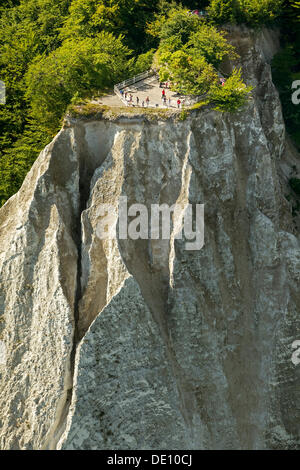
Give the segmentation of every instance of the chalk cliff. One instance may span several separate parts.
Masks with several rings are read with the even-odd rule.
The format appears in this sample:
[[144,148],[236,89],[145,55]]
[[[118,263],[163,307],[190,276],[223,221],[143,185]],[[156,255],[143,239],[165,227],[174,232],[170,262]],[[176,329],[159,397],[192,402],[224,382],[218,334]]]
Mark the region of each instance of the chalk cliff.
[[[209,108],[193,112],[185,119],[125,115],[113,118],[67,119],[62,130],[40,155],[18,192],[0,211],[0,339],[6,350],[6,361],[0,363],[0,449],[300,449],[300,368],[291,361],[293,341],[300,339],[300,276],[299,221],[285,195],[292,193],[287,182],[291,172],[300,171],[299,158],[286,136],[279,98],[272,81],[269,62],[278,45],[277,34],[266,31],[255,35],[248,31],[234,30],[231,38],[239,50],[245,80],[255,88],[248,106],[236,114],[218,113]],[[101,240],[97,235],[100,204],[107,203],[118,209],[121,195],[128,197],[128,204],[205,204],[205,246],[199,251],[185,251],[185,240]]]

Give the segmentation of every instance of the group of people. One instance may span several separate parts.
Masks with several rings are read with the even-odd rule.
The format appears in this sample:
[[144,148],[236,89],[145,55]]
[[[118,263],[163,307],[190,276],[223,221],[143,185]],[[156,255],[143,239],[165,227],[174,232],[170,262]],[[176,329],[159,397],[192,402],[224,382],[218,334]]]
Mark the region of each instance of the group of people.
[[[162,97],[161,97],[165,106],[167,106],[167,99],[165,89],[163,89],[162,92]],[[177,100],[177,108],[180,108],[184,103],[184,99],[182,102],[179,97]],[[168,101],[168,106],[171,107],[171,99],[169,96]]]
[[[120,90],[120,93],[123,98],[131,105],[134,105],[134,101],[133,96],[132,94],[127,92],[128,91]],[[143,107],[146,105],[148,108],[150,101],[150,99],[148,95],[145,100],[142,100],[141,105]],[[136,106],[139,106],[140,104],[140,100],[138,96],[136,96]]]
[[[165,91],[165,89],[162,90],[162,95],[161,97],[163,102],[166,107],[167,105],[167,99]],[[171,105],[171,100],[169,96],[168,102],[169,108]]]
[[[134,106],[134,101],[133,96],[132,94],[122,90],[120,90],[121,95],[123,98],[123,95],[125,99],[129,104]],[[142,100],[141,105],[143,107],[146,105],[148,108],[150,101],[150,99],[148,95],[145,100]],[[140,106],[140,100],[138,96],[136,96],[136,106]]]
[[[120,89],[120,93],[123,99],[124,96],[124,98],[129,105],[135,106],[133,96],[132,94],[126,91]],[[148,95],[145,100],[140,101],[139,95],[138,97],[137,95],[135,99],[136,103],[136,106],[147,107],[149,107],[150,101],[150,99]],[[162,91],[162,95],[161,98],[163,102],[163,103],[167,108],[167,104],[170,108],[171,106],[171,97],[167,98],[165,89],[163,87]],[[177,102],[177,108],[182,108],[180,107],[184,105],[184,100],[182,101],[178,98],[176,104]],[[156,104],[156,107],[158,107],[158,104]],[[160,82],[160,87],[162,87],[161,84]]]
[[[162,90],[161,98],[165,107],[166,106],[171,107],[171,97],[167,98],[165,89],[168,89],[171,85],[167,82],[159,82],[159,87],[163,89]],[[132,94],[126,91],[122,90],[120,90],[120,93],[123,99],[123,96],[129,105],[135,106],[133,96]],[[140,101],[139,96],[136,96],[135,101],[136,99],[136,106],[147,107],[149,107],[150,101],[150,99],[148,95],[145,100],[143,99],[140,105]],[[181,100],[179,97],[176,102],[177,106],[177,108],[180,108],[184,106],[185,100]],[[221,86],[225,86],[226,79],[223,77],[219,77],[219,82]],[[156,104],[155,106],[157,107],[160,105]]]

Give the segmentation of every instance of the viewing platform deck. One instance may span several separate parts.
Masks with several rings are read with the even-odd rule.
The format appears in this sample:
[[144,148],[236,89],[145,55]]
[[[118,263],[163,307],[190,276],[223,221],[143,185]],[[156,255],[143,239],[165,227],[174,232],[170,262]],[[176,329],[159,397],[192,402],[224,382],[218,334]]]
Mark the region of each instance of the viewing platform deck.
[[[147,75],[139,80],[139,76],[121,83],[115,86],[114,93],[98,98],[93,101],[101,104],[111,106],[122,106],[158,108],[180,108],[194,104],[197,100],[191,100],[191,98],[172,91],[165,85],[161,87],[157,74],[148,72],[140,76]],[[163,89],[166,99],[164,102],[163,98]],[[150,100],[147,102],[147,97]]]

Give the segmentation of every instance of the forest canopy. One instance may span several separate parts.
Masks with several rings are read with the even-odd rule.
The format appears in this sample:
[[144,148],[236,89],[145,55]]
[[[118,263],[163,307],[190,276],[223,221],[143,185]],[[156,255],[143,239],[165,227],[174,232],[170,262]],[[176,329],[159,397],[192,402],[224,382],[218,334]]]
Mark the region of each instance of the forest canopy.
[[[0,8],[0,78],[6,85],[6,105],[0,105],[0,205],[18,190],[26,174],[40,151],[56,133],[69,104],[79,99],[108,90],[116,82],[149,68],[154,58],[159,62],[161,78],[171,79],[180,92],[196,94],[206,90],[220,112],[227,108],[233,110],[242,105],[249,90],[242,82],[240,71],[236,70],[223,89],[217,86],[218,76],[216,70],[224,57],[234,58],[234,51],[218,27],[224,23],[243,23],[255,27],[265,24],[281,24],[288,31],[288,19],[286,3],[293,12],[298,11],[299,2],[288,2],[277,0],[185,0],[181,2],[161,0],[77,0],[2,0]],[[287,97],[287,73],[274,61],[274,67],[285,106],[286,120],[291,121],[294,110],[290,109]],[[286,58],[285,62],[291,76],[296,77],[298,64],[294,49],[290,45],[293,39],[287,35],[285,42]],[[204,23],[187,11],[195,8],[206,9],[209,15]]]

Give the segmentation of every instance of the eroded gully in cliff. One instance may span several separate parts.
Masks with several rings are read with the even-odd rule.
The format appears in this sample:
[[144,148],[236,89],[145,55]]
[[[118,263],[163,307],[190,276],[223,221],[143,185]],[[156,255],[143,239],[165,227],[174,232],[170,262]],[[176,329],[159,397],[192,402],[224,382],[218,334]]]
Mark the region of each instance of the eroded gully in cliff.
[[[172,272],[175,253],[174,248],[174,233],[170,241],[168,263],[168,275],[151,268],[151,264],[147,256],[134,256],[134,260],[126,258],[127,246],[127,240],[118,240],[119,253],[128,271],[134,278],[138,284],[145,302],[151,313],[154,321],[158,325],[166,350],[167,357],[176,385],[181,404],[181,412],[188,428],[192,431],[192,418],[194,410],[194,397],[184,372],[179,365],[174,352],[167,322],[169,289],[172,289]],[[85,158],[79,158],[79,176],[80,208],[73,235],[78,250],[77,271],[77,282],[74,306],[74,329],[73,346],[70,360],[71,380],[74,385],[75,359],[78,345],[84,336],[93,320],[86,326],[84,331],[79,331],[80,302],[84,294],[81,281],[82,271],[82,213],[87,209],[91,190],[90,186],[93,175],[96,169],[101,167],[107,156],[106,154],[101,163],[93,168],[87,168]],[[67,392],[64,406],[60,406],[58,418],[54,427],[47,436],[51,435],[51,439],[47,439],[44,448],[49,449],[56,449],[65,431],[73,392],[73,385]],[[188,167],[189,147],[189,142],[182,169],[182,185],[179,197],[177,202],[181,202],[187,198],[188,182],[190,175],[190,168]],[[139,251],[138,242],[134,242],[134,250]]]

